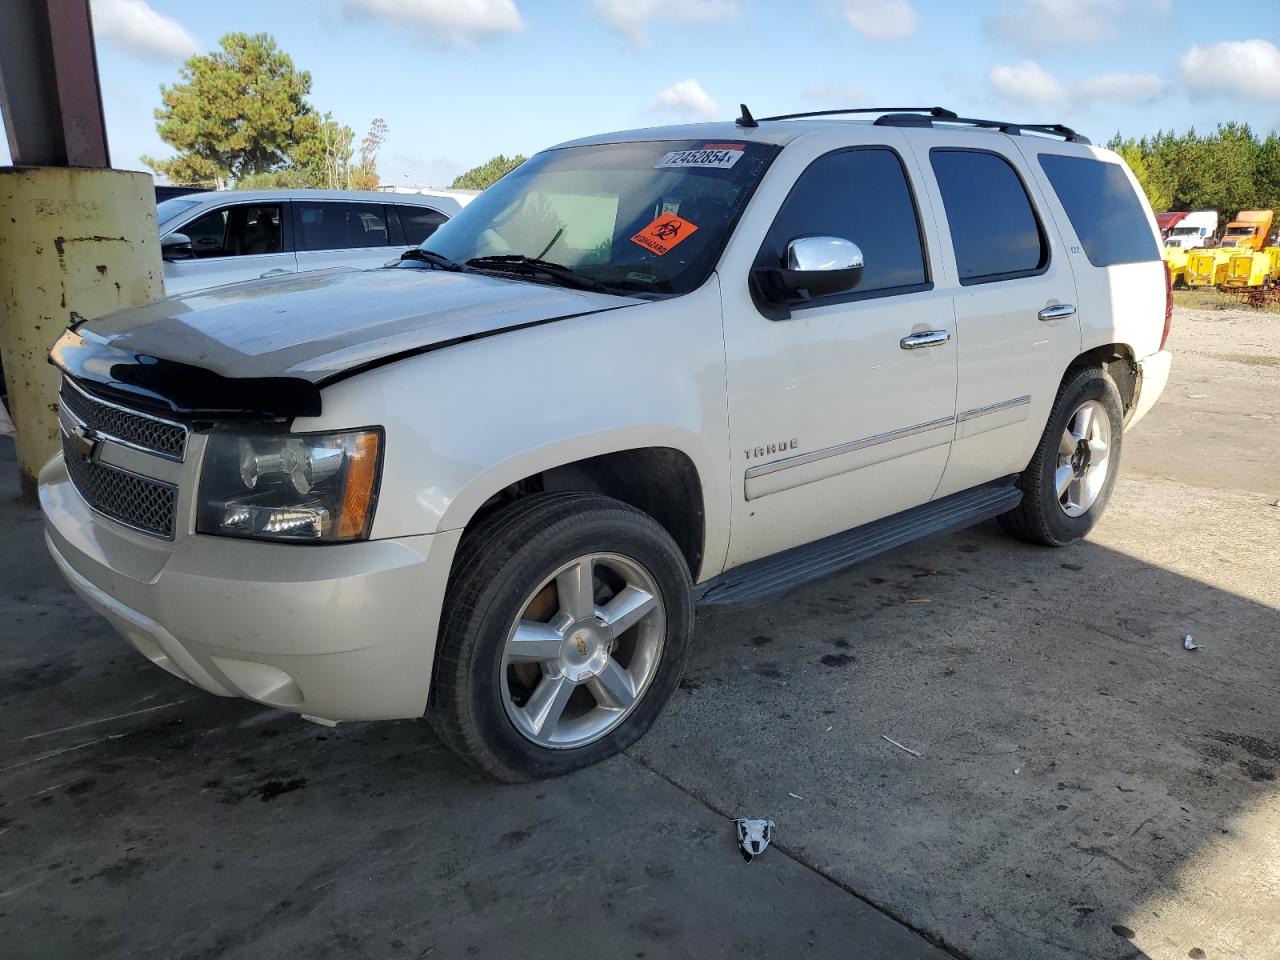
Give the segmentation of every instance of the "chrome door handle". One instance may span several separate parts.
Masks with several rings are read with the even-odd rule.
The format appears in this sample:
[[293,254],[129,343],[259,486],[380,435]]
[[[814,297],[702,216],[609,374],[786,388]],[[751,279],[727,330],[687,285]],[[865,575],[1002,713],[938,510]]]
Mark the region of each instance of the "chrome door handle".
[[1038,319],[1041,321],[1051,321],[1064,319],[1073,315],[1076,313],[1076,306],[1072,304],[1057,304],[1044,307],[1038,313]]
[[901,339],[900,345],[903,350],[911,350],[941,345],[950,340],[950,333],[945,330],[931,330],[912,334]]

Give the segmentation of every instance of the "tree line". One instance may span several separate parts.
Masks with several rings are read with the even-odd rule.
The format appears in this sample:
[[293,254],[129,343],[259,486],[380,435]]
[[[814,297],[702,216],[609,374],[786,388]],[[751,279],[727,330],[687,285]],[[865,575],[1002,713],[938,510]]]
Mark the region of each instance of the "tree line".
[[1200,136],[1193,128],[1181,135],[1170,131],[1136,139],[1116,134],[1106,146],[1120,154],[1131,167],[1155,211],[1217,210],[1224,221],[1243,209],[1271,209],[1280,212],[1280,137],[1274,129],[1261,139],[1246,123],[1220,123],[1214,132]]
[[[290,188],[375,189],[380,185],[376,157],[390,132],[384,119],[375,117],[357,148],[354,130],[310,104],[311,74],[296,68],[291,57],[266,33],[250,35],[236,32],[221,37],[218,50],[189,57],[182,66],[178,83],[160,86],[162,104],[155,112],[158,136],[176,152],[172,159],[141,158],[146,165],[176,184],[219,188]],[[499,155],[455,178],[454,188],[483,189],[526,160]]]

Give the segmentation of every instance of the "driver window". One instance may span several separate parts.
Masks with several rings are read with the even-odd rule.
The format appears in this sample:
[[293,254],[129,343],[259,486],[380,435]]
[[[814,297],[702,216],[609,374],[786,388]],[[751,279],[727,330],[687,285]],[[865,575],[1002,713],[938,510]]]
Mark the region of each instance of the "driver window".
[[278,253],[283,249],[280,222],[281,207],[277,204],[240,206],[216,210],[196,219],[178,231],[191,238],[194,257],[201,258]]
[[896,153],[886,148],[857,148],[824,155],[811,164],[795,184],[775,219],[760,255],[769,267],[782,265],[789,240],[809,236],[830,236],[850,240],[862,250],[865,264],[861,282],[852,294],[837,295],[829,300],[857,299],[872,291],[908,292],[928,282],[923,246],[914,200],[901,162]]

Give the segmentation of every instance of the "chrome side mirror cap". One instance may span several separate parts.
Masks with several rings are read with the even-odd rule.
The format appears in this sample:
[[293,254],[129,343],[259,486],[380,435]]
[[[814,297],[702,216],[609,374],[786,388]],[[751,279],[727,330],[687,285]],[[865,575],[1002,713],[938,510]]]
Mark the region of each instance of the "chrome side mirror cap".
[[861,249],[850,240],[831,236],[810,236],[793,239],[787,244],[782,266],[757,269],[753,274],[756,290],[763,299],[776,305],[801,303],[815,298],[836,295],[853,290],[862,279],[864,260]]

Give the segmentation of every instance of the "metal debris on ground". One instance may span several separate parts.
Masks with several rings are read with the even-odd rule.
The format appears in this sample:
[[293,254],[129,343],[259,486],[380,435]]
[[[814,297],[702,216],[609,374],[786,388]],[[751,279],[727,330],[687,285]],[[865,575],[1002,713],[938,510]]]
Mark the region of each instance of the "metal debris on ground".
[[797,794],[792,792],[788,792],[788,796],[789,796],[795,799],[803,801],[805,798]]
[[776,826],[773,820],[765,819],[756,819],[738,818],[733,821],[736,825],[738,839],[744,859],[749,863],[767,848],[773,837]]
[[917,751],[907,747],[886,735],[881,735],[881,738],[897,748],[917,757],[923,756]]
[[931,598],[907,598],[904,603],[911,604],[929,604],[933,602]]
[[1184,650],[1193,651],[1199,648],[1199,645],[1193,639],[1192,635],[1188,634],[1184,636],[1183,644]]

